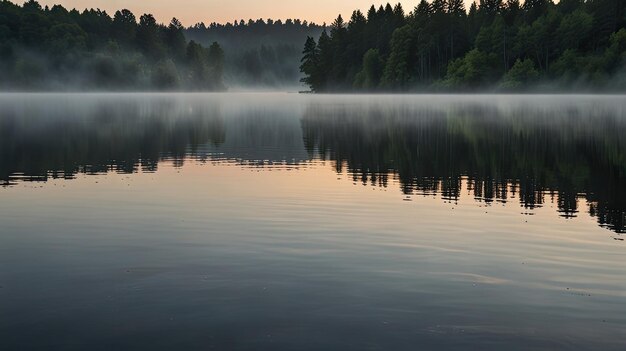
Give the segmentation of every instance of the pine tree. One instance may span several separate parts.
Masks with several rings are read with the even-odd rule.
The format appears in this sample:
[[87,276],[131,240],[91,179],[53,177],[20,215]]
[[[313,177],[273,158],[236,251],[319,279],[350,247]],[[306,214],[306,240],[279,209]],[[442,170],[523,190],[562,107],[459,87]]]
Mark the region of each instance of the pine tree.
[[318,74],[319,54],[316,42],[312,37],[307,37],[303,52],[302,51],[303,56],[300,67],[300,71],[306,75],[300,81],[310,86],[312,91],[317,91],[320,87],[318,84]]

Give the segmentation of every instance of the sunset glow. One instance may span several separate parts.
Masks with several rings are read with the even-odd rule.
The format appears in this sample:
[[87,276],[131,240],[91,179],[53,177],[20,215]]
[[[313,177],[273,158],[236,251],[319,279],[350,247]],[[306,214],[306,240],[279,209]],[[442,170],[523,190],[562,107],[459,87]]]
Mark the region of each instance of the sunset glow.
[[[238,0],[234,1],[212,0],[190,0],[182,1],[160,0],[149,1],[137,0],[122,1],[116,0],[46,0],[39,2],[43,5],[53,6],[55,4],[61,4],[68,8],[76,8],[80,10],[87,8],[97,8],[104,9],[112,15],[116,10],[127,8],[137,14],[152,13],[160,22],[168,22],[172,17],[176,17],[187,26],[200,22],[209,23],[215,22],[224,23],[242,19],[249,19],[268,18],[277,19],[298,18],[321,24],[325,22],[330,23],[340,12],[344,17],[348,17],[356,7],[365,11],[373,4],[379,5],[387,3],[379,0],[347,0],[343,1],[325,0],[311,1],[295,0]],[[399,1],[408,14],[419,2],[414,0],[409,1]]]

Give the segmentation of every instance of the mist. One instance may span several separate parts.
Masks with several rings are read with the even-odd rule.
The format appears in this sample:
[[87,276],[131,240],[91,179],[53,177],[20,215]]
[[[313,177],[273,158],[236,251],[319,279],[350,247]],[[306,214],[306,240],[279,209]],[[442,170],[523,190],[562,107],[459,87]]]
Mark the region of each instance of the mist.
[[322,26],[298,19],[276,20],[240,20],[233,23],[207,25],[199,23],[186,27],[174,17],[169,24],[159,24],[151,14],[136,15],[123,8],[111,15],[101,10],[70,11],[59,5],[43,7],[35,1],[30,1],[21,6],[6,1],[0,3],[0,67],[5,73],[0,78],[0,89],[12,91],[169,91],[282,90],[297,91],[307,89],[301,82],[300,62],[303,44],[308,36],[318,37],[322,31]]
[[185,36],[189,39],[205,45],[215,42],[220,43],[224,50],[225,54],[224,79],[230,90],[240,91],[251,90],[304,90],[305,86],[299,81],[303,76],[300,70],[303,46],[308,36],[317,38],[322,33],[323,27],[314,23],[310,23],[305,20],[296,19],[278,20],[250,19],[246,21],[239,20],[232,23],[220,24],[213,23],[207,26],[203,23],[198,23],[186,29]]
[[90,90],[109,91],[158,90],[177,91],[181,90],[222,91],[227,89],[224,83],[224,51],[217,42],[201,45],[185,38],[183,24],[174,18],[168,25],[159,24],[151,14],[145,14],[138,17],[128,10],[119,10],[112,16],[101,10],[86,10],[81,13],[58,6],[42,8],[36,1],[30,1],[20,6],[4,0],[0,5],[0,66],[4,73],[0,78],[0,88],[5,90],[22,91],[55,91]]

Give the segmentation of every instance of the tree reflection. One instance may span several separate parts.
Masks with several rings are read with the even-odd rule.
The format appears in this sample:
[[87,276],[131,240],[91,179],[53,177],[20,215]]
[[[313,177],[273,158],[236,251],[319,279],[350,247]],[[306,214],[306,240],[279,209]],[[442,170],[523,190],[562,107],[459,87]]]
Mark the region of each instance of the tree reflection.
[[360,108],[331,105],[310,105],[302,121],[305,148],[310,154],[335,163],[337,173],[346,167],[354,182],[383,186],[387,186],[388,177],[395,177],[399,182],[404,194],[438,195],[446,201],[457,201],[465,191],[477,200],[489,203],[496,201],[505,202],[518,198],[523,207],[530,209],[542,206],[548,198],[554,198],[562,217],[574,217],[578,211],[578,200],[584,198],[588,202],[590,214],[596,217],[600,224],[620,233],[625,232],[626,194],[626,144],[622,138],[626,133],[626,122],[623,117],[613,111],[601,108],[579,110],[575,108],[553,108],[545,109],[520,106],[505,109],[477,104],[465,103],[438,108],[426,106],[414,108],[368,105]]
[[74,178],[77,173],[95,174],[104,172],[133,173],[140,169],[145,172],[155,172],[161,160],[172,160],[177,167],[182,166],[186,158],[195,154],[198,147],[206,144],[221,145],[225,139],[225,131],[219,105],[204,105],[192,109],[182,108],[175,101],[159,100],[146,105],[135,101],[118,101],[114,104],[104,101],[90,103],[74,108],[67,108],[51,106],[26,108],[3,109],[4,116],[0,120],[0,177],[7,185],[12,179],[35,180],[45,180],[49,178]]
[[18,180],[44,181],[50,178],[74,178],[77,173],[93,174],[107,172],[154,172],[164,160],[179,168],[189,159],[205,161],[233,160],[246,167],[281,167],[306,163],[313,159],[330,160],[336,172],[350,174],[353,182],[382,187],[398,181],[404,194],[436,196],[453,203],[468,196],[486,204],[518,201],[525,209],[533,209],[553,201],[563,217],[575,217],[582,199],[588,204],[585,209],[603,226],[619,233],[626,232],[626,121],[625,106],[604,105],[600,99],[592,103],[537,104],[519,103],[509,105],[458,99],[415,102],[411,100],[340,98],[327,97],[281,105],[274,101],[242,103],[236,99],[199,97],[191,99],[162,97],[142,98],[133,96],[125,98],[98,98],[82,102],[69,99],[63,105],[57,97],[50,102],[4,104],[0,121],[0,180],[7,186]]

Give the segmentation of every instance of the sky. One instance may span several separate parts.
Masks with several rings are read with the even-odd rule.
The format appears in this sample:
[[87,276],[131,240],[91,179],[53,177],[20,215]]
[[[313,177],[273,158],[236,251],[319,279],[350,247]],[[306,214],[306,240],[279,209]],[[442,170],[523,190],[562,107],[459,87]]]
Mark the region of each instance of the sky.
[[[347,20],[354,9],[360,9],[365,12],[372,4],[380,5],[387,2],[380,0],[177,0],[38,0],[42,6],[60,4],[69,9],[74,8],[81,10],[85,8],[99,8],[107,11],[112,16],[116,10],[126,8],[132,11],[137,17],[144,13],[152,13],[159,22],[169,22],[173,16],[182,21],[184,25],[188,26],[202,21],[206,23],[216,22],[220,23],[231,22],[236,19],[249,19],[268,18],[277,19],[298,18],[321,24],[325,22],[330,23],[341,13]],[[407,13],[415,7],[419,0],[401,0],[402,5]],[[17,3],[21,3],[26,0],[12,0]]]

